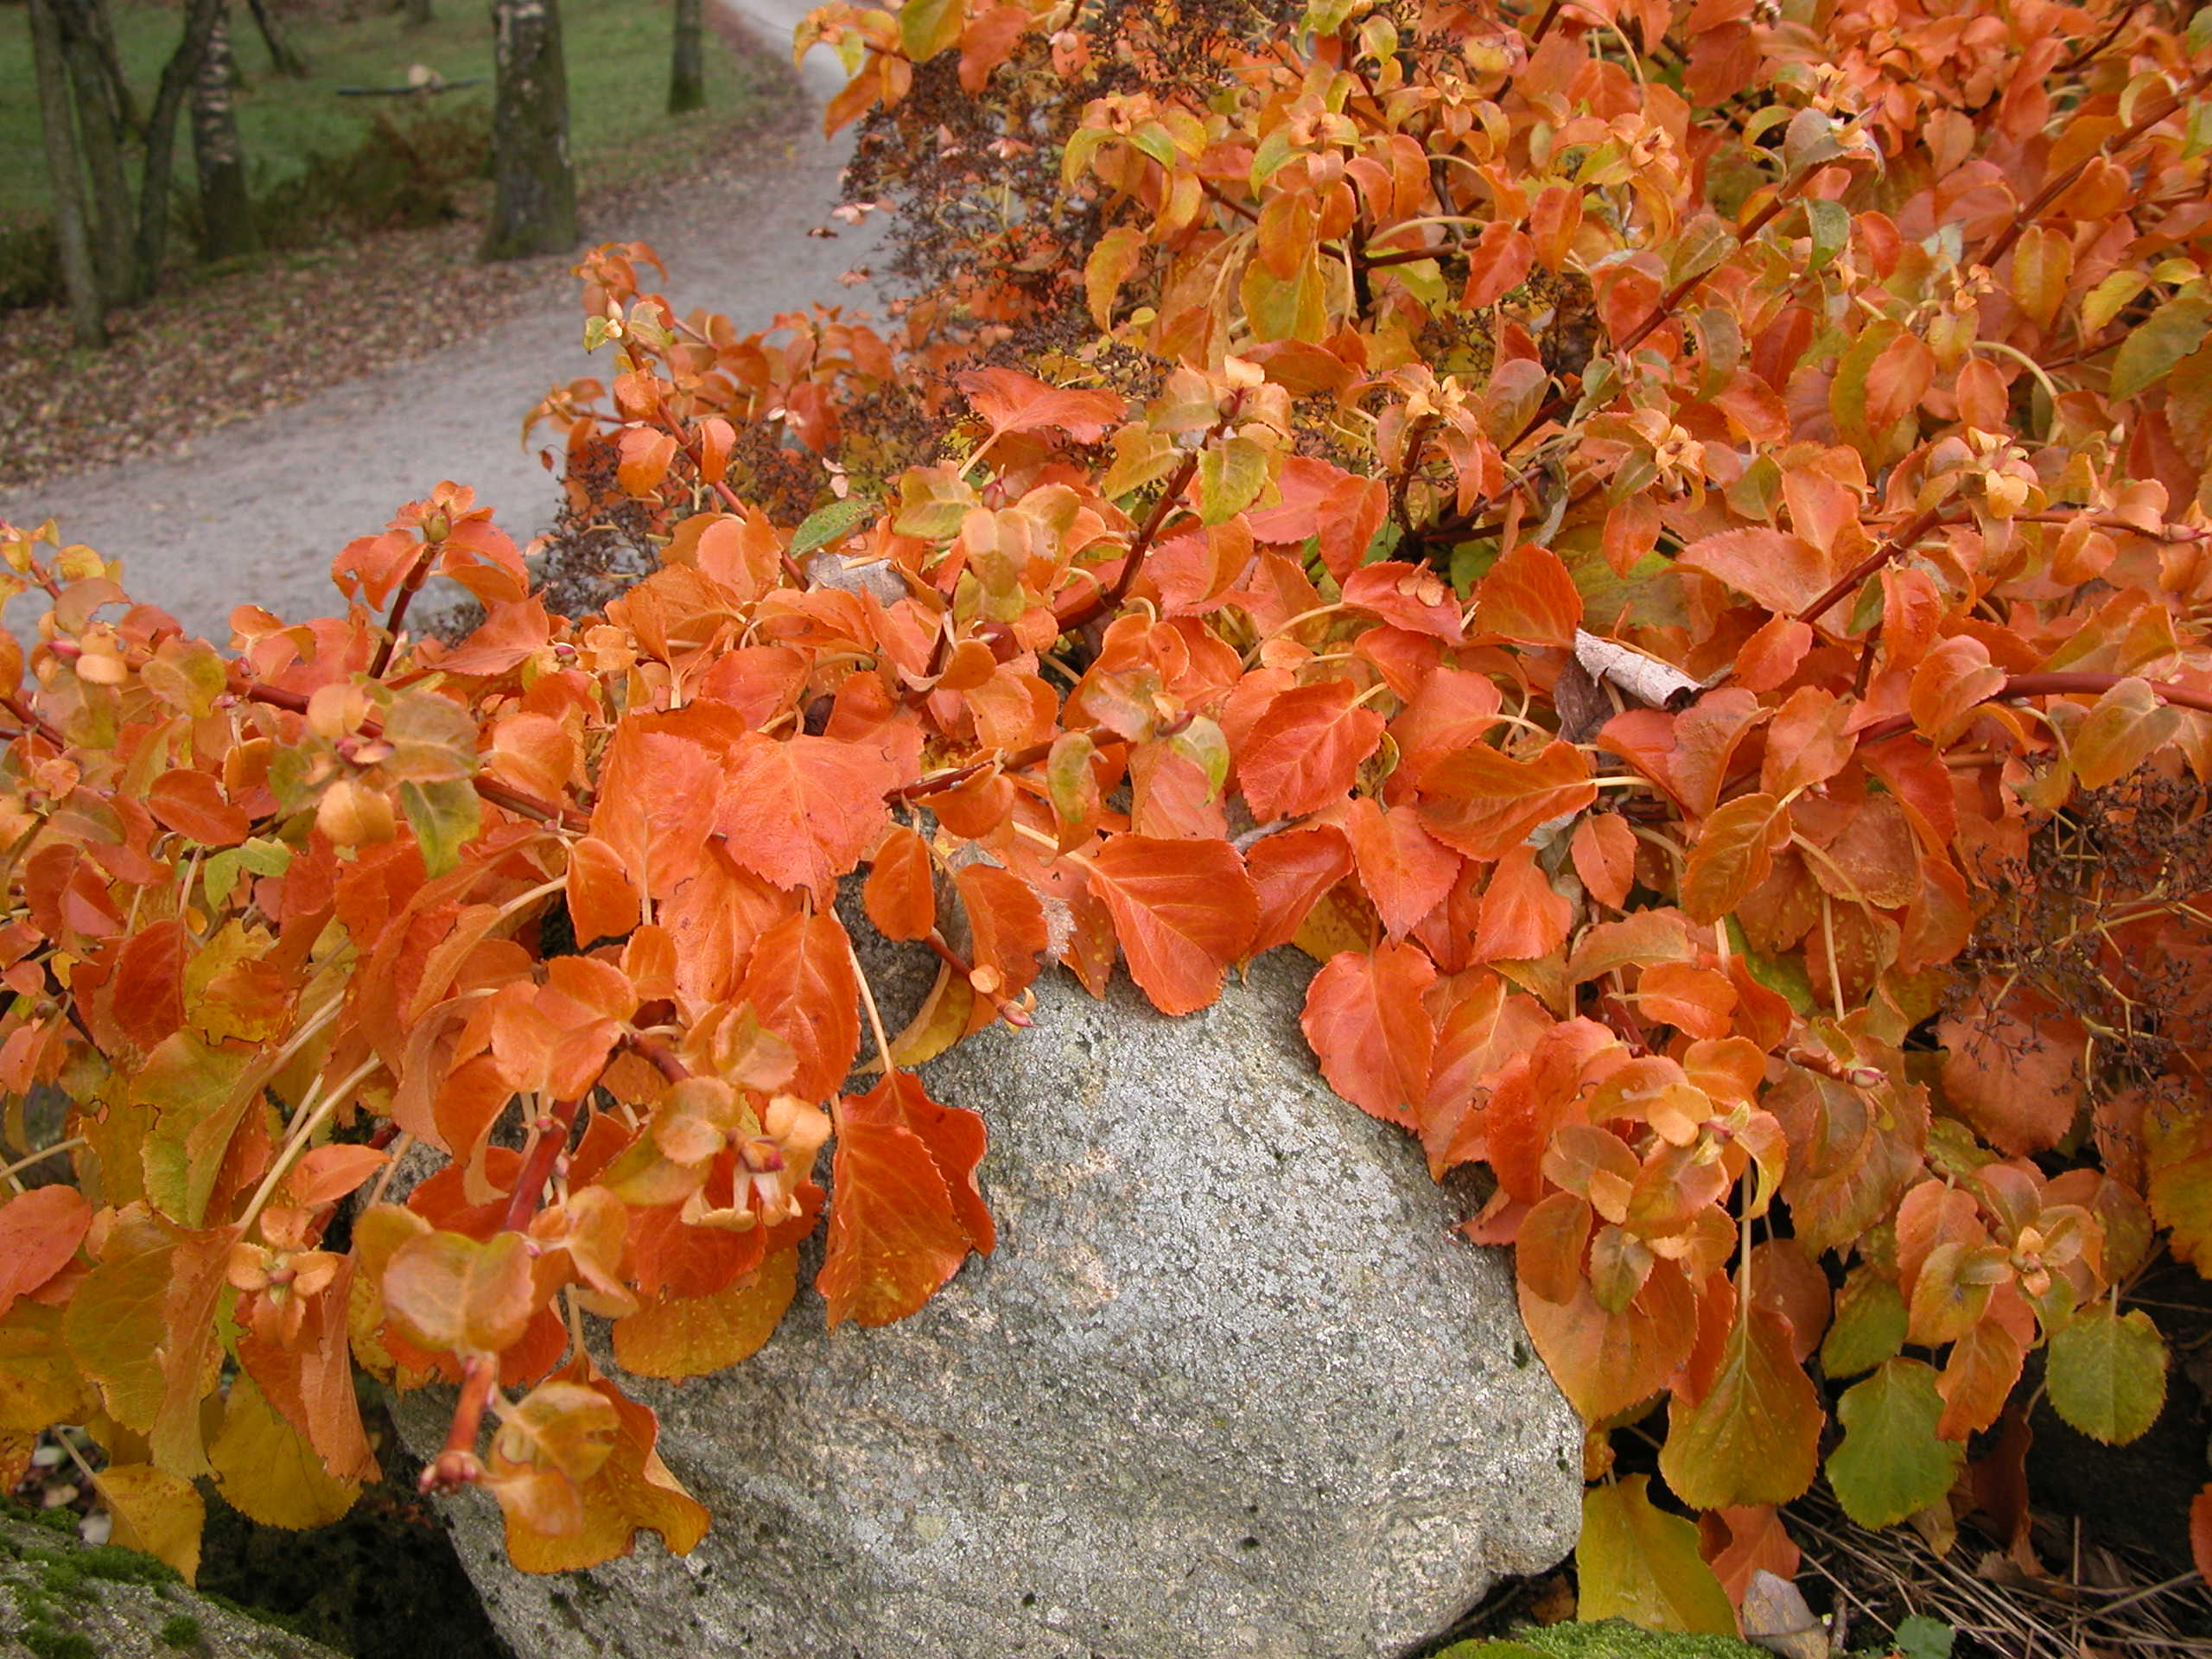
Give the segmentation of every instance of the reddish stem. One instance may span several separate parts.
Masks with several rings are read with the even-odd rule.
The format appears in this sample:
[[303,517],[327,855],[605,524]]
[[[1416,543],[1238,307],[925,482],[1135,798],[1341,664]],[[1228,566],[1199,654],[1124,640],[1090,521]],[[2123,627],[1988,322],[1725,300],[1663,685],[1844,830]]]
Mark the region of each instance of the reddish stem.
[[1859,584],[1931,529],[1942,524],[1955,522],[1962,515],[1932,507],[1922,512],[1855,565],[1813,602],[1797,613],[1796,620],[1811,625],[1832,606],[1857,589]]
[[27,728],[35,731],[59,749],[67,749],[67,744],[62,734],[42,716],[29,707],[18,694],[10,694],[0,699],[0,707],[3,707]]
[[435,545],[425,543],[395,598],[385,625],[385,636],[366,673],[372,679],[381,679],[396,649],[399,630],[415,594],[427,581]]
[[[797,588],[804,590],[811,585],[802,569],[786,550],[779,552],[779,561],[785,574]],[[744,505],[741,498],[723,481],[716,480],[714,487],[732,512],[742,512]]]
[[523,1232],[537,1211],[539,1196],[567,1148],[568,1141],[582,1104],[577,1099],[557,1103],[550,1115],[538,1122],[538,1132],[531,1147],[510,1200],[504,1224],[505,1230]]
[[465,1362],[462,1385],[444,1447],[420,1475],[417,1486],[424,1496],[452,1492],[480,1478],[483,1466],[474,1449],[498,1373],[498,1362],[494,1357],[475,1354]]
[[632,1033],[626,1039],[633,1051],[652,1064],[669,1083],[677,1083],[688,1079],[691,1074],[677,1056],[658,1039],[643,1033]]
[[1062,620],[1063,632],[1074,632],[1100,614],[1116,609],[1122,603],[1152,545],[1197,471],[1207,446],[1222,436],[1242,408],[1245,395],[1240,391],[1233,395],[1229,404],[1199,444],[1176,470],[1131,544],[1116,582],[1069,617]]
[[[1611,349],[1618,353],[1632,350],[1669,318],[1678,304],[1713,270],[1713,266],[1681,280],[1657,302],[1650,314]],[[1816,168],[1778,189],[1774,198],[1737,232],[1739,247],[1747,244],[1791,202],[1795,187],[1821,169]],[[1502,453],[1510,453],[1553,417],[1572,407],[1572,399],[1560,393],[1543,404]]]
[[1369,269],[1382,268],[1424,260],[1466,256],[1468,250],[1465,244],[1453,241],[1437,246],[1396,250],[1380,253],[1361,253],[1363,263]]
[[1200,183],[1201,192],[1205,197],[1251,223],[1257,224],[1259,216],[1252,208],[1229,197],[1210,181],[1201,179]]
[[2071,73],[2097,56],[2116,39],[2141,7],[2141,0],[2127,6],[2108,32],[2092,44],[2058,64],[2051,73],[2054,77]]
[[[2101,695],[2130,677],[2104,672],[2050,671],[2009,676],[2001,687],[1980,702],[2021,700],[2039,696]],[[2149,689],[2171,705],[2212,714],[2212,694],[2171,683],[2148,681]],[[1910,714],[1889,716],[1864,728],[1859,734],[1860,744],[1876,743],[1914,730],[1915,722]]]
[[2181,109],[2188,98],[2212,84],[2212,69],[2200,72],[2182,89],[2181,92],[2106,142],[2050,182],[2012,219],[1990,249],[1975,262],[1993,270],[2038,215],[2068,190],[2086,172],[2091,162],[2116,153]]

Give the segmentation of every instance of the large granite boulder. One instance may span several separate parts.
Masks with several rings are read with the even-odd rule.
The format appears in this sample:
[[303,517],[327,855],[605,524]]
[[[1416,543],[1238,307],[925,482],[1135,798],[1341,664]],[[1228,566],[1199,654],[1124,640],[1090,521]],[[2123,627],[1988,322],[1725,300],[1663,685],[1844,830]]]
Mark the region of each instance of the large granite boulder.
[[[881,1330],[826,1329],[820,1300],[805,1289],[765,1351],[730,1373],[683,1385],[630,1384],[663,1417],[662,1454],[716,1519],[703,1546],[677,1560],[647,1540],[634,1556],[587,1573],[532,1580],[506,1565],[489,1502],[455,1505],[461,1553],[515,1652],[543,1659],[740,1653],[767,1659],[955,1659],[1389,1656],[1443,1628],[1498,1576],[1548,1567],[1573,1547],[1580,1497],[1580,1427],[1526,1343],[1504,1255],[1468,1245],[1411,1141],[1339,1100],[1320,1082],[1295,1021],[1311,963],[1276,952],[1203,1014],[1168,1021],[1122,982],[1098,1003],[1055,969],[1040,984],[1035,1030],[982,1033],[924,1070],[935,1096],[982,1111],[991,1133],[981,1183],[1000,1227],[997,1253],[969,1263],[916,1318]],[[930,975],[878,946],[868,968],[892,1019],[917,1002]],[[421,1448],[442,1434],[442,1403],[418,1400],[407,1430]]]

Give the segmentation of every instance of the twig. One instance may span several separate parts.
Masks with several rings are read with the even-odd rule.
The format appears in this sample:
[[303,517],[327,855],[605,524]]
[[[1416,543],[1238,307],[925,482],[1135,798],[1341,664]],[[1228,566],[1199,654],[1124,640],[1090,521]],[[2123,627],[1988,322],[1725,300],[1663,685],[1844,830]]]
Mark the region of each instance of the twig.
[[[2112,673],[2058,671],[2011,675],[1999,688],[1974,706],[2049,696],[2102,695],[2129,677]],[[2212,714],[2212,694],[2169,682],[2148,681],[2148,688],[2168,704]],[[1914,716],[1905,714],[1887,717],[1867,726],[1859,734],[1861,744],[1875,743],[1913,730]]]
[[2091,162],[2117,152],[2183,107],[2188,98],[2212,85],[2212,68],[2195,75],[2180,92],[2106,142],[2050,182],[2014,216],[1996,240],[1974,263],[1993,269],[2044,209],[2063,194],[2087,170]]

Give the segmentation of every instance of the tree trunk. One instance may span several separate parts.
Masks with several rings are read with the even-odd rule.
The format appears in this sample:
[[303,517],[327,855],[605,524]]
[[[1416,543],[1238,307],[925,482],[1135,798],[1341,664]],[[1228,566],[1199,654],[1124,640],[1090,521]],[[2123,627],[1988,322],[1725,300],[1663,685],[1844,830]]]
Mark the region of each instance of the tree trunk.
[[147,148],[138,219],[137,245],[137,289],[143,296],[157,289],[165,257],[170,213],[170,194],[174,188],[175,130],[180,109],[197,78],[211,31],[222,9],[223,0],[188,0],[179,46],[164,68],[147,128]]
[[81,28],[83,18],[64,7],[59,16],[65,54],[74,89],[78,112],[78,132],[91,188],[90,239],[98,283],[105,304],[110,308],[128,304],[137,297],[132,254],[134,210],[122,143],[127,129],[95,38]]
[[119,137],[126,133],[143,141],[143,126],[122,67],[105,0],[56,0],[54,10],[60,22],[65,40],[74,51],[81,49],[98,65],[101,101],[108,113],[109,121]]
[[59,22],[48,0],[30,0],[29,16],[36,80],[58,243],[73,340],[81,346],[105,345],[105,311],[87,236],[83,201],[83,185],[67,66]]
[[672,67],[667,106],[668,113],[677,114],[703,108],[707,103],[703,55],[703,0],[675,0]]
[[569,154],[566,84],[556,0],[493,0],[497,74],[493,144],[495,201],[480,257],[494,260],[569,251],[580,238],[574,175]]
[[303,79],[309,78],[310,67],[307,57],[283,32],[269,0],[249,0],[251,14],[270,58],[273,73],[289,79]]
[[192,129],[202,220],[201,258],[213,262],[259,251],[259,239],[252,219],[243,149],[237,123],[235,103],[235,65],[231,50],[226,6],[219,3],[194,82],[192,105]]

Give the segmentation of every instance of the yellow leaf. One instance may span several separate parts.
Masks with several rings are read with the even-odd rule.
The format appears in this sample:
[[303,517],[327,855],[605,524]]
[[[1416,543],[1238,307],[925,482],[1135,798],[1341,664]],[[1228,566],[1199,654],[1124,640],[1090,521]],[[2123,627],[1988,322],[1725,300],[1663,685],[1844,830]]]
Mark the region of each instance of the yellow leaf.
[[128,1464],[108,1467],[95,1478],[113,1516],[112,1543],[156,1557],[175,1569],[188,1584],[196,1580],[205,1517],[204,1501],[190,1482],[147,1464]]
[[665,1378],[684,1378],[716,1373],[752,1356],[771,1335],[793,1298],[797,1277],[797,1249],[785,1249],[768,1257],[755,1273],[721,1291],[701,1297],[660,1300],[616,1322],[612,1329],[615,1357],[623,1369],[636,1375]]
[[582,1524],[554,1532],[534,1529],[524,1504],[503,1502],[509,1557],[519,1570],[542,1573],[578,1570],[629,1553],[638,1529],[656,1530],[671,1553],[687,1554],[705,1534],[708,1514],[677,1483],[654,1451],[658,1423],[651,1410],[627,1399],[592,1366],[588,1357],[579,1355],[550,1380],[582,1384],[601,1393],[614,1408],[620,1426],[606,1462],[589,1480],[575,1484],[582,1508]]
[[220,1492],[232,1507],[262,1524],[301,1530],[332,1523],[350,1510],[359,1491],[359,1483],[335,1480],[327,1472],[321,1459],[297,1431],[273,1409],[250,1376],[241,1373],[231,1385],[222,1426],[208,1451]]
[[1700,1554],[1698,1533],[1693,1522],[1656,1509],[1647,1497],[1648,1477],[1639,1475],[1590,1488],[1585,1494],[1583,1530],[1575,1554],[1580,1588],[1578,1619],[1589,1624],[1616,1617],[1649,1629],[1733,1637],[1738,1630],[1726,1592]]

